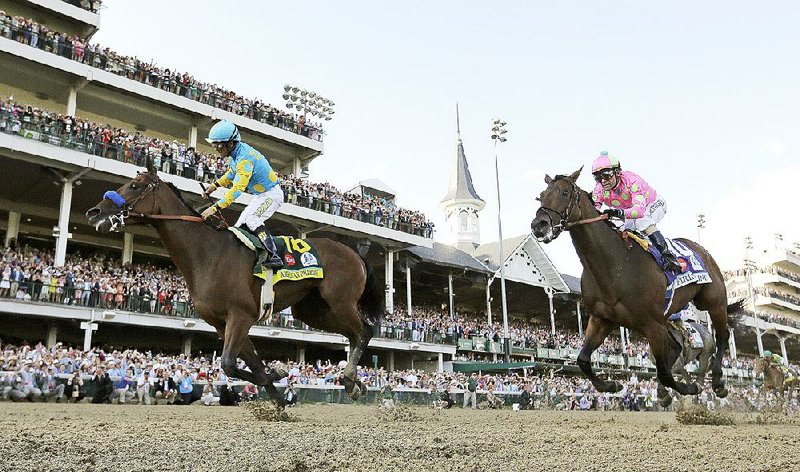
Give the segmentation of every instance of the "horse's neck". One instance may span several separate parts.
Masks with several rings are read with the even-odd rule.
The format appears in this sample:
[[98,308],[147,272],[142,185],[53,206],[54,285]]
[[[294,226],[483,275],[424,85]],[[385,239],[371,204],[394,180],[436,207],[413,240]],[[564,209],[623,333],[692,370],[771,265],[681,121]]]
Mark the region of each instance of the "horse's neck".
[[[156,229],[164,246],[178,269],[191,287],[197,274],[205,267],[217,259],[220,247],[223,242],[225,232],[215,230],[205,224],[178,220],[158,220],[153,225]],[[167,203],[161,210],[161,214],[178,215],[189,215],[193,213],[176,197],[170,197]]]
[[[623,242],[617,233],[604,222],[596,222],[574,226],[570,230],[570,234],[578,256],[585,270],[593,274],[595,280],[602,284],[606,281],[611,281],[623,276],[619,271],[611,270],[625,254],[626,249]],[[597,216],[593,204],[586,198],[582,196],[579,205],[581,219]],[[605,289],[612,289],[616,285],[612,283]]]

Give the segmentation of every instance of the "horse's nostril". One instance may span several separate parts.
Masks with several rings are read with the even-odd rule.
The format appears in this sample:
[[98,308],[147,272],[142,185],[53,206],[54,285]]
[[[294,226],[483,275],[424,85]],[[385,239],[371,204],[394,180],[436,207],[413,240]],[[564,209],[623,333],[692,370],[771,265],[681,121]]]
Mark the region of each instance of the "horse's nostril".
[[101,211],[99,207],[94,207],[90,209],[85,213],[85,214],[87,218],[91,218],[100,215]]

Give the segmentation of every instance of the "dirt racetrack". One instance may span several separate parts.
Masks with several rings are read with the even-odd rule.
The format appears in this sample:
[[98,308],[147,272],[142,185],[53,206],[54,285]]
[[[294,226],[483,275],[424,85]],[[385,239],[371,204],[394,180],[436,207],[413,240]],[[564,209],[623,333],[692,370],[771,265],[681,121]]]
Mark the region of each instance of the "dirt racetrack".
[[785,471],[800,470],[800,422],[790,421],[763,425],[741,416],[735,426],[688,426],[677,424],[674,413],[511,411],[466,411],[459,408],[437,412],[426,408],[414,408],[412,413],[422,421],[387,421],[378,415],[376,406],[332,405],[302,405],[289,411],[295,422],[267,422],[255,420],[249,411],[238,407],[164,406],[16,403],[0,402],[0,462],[4,471],[137,470],[169,471],[176,470],[230,471],[261,470],[302,471],[355,470],[479,471],[498,470],[677,470],[754,470]]

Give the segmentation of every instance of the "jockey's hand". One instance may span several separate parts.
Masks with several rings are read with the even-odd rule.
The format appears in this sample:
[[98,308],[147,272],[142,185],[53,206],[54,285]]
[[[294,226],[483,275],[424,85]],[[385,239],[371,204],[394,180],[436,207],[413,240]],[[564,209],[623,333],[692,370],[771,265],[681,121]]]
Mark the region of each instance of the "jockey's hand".
[[615,218],[623,220],[625,219],[624,211],[620,209],[612,208],[603,211],[603,214],[608,215],[609,218]]
[[206,220],[210,217],[218,212],[218,208],[216,205],[212,205],[201,213],[201,217],[205,220]]
[[210,196],[218,187],[215,183],[211,183],[205,190],[204,193],[204,197],[209,198]]

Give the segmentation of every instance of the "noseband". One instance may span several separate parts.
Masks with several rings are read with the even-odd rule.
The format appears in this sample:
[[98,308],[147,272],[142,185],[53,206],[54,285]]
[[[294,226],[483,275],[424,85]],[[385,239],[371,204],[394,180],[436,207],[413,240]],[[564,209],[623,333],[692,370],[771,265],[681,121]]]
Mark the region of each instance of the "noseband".
[[[156,176],[155,178],[150,177],[150,182],[141,194],[129,202],[115,191],[106,191],[102,198],[111,200],[121,210],[107,218],[111,225],[110,231],[115,231],[117,228],[126,226],[125,220],[131,216],[136,217],[147,218],[148,215],[140,213],[132,213],[131,209],[141,200],[156,189],[160,183],[160,179]],[[153,210],[151,213],[155,212],[156,203],[155,194],[153,194]]]
[[[594,217],[571,222],[569,220],[572,211],[578,206],[580,195],[580,190],[575,182],[565,176],[558,176],[552,181],[564,180],[568,181],[572,187],[572,194],[575,198],[571,198],[563,213],[548,207],[542,206],[536,212],[543,211],[550,221],[552,229],[564,230],[568,231],[575,226],[586,224],[608,219],[608,215],[602,214]],[[551,213],[556,215],[560,218],[557,224],[553,224],[553,219]]]

